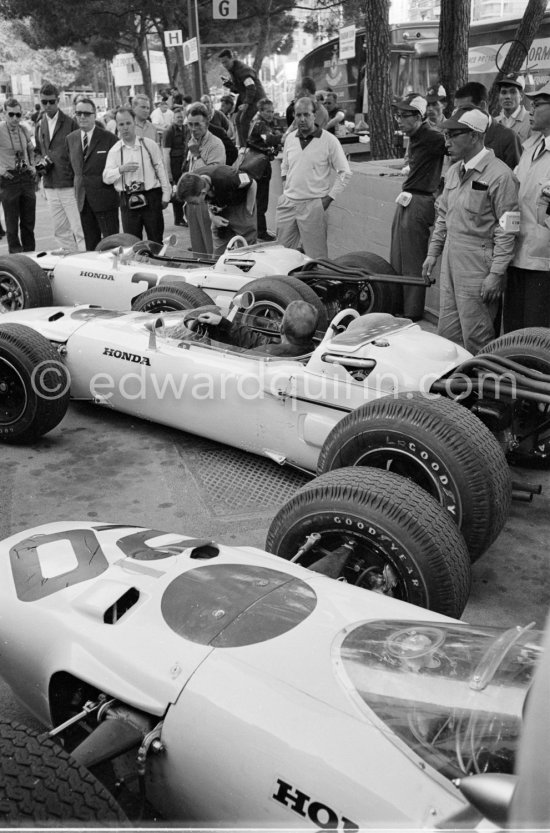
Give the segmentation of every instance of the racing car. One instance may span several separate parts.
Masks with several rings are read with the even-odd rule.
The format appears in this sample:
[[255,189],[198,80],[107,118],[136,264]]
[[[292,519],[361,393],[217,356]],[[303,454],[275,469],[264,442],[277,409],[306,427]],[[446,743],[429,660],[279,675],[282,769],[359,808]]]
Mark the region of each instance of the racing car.
[[[197,332],[186,327],[198,310],[173,312],[155,316],[79,306],[32,309],[3,315],[0,327],[0,439],[9,442],[31,442],[61,422],[70,395],[247,450],[315,474],[362,464],[399,473],[422,486],[451,513],[465,536],[472,558],[479,557],[498,535],[508,515],[513,487],[505,453],[540,462],[546,461],[550,395],[550,333],[537,329],[519,331],[496,340],[477,356],[405,319],[379,313],[361,316],[353,309],[338,313],[313,353],[295,358],[272,358],[209,338],[197,340]],[[231,314],[277,340],[277,330],[265,330],[266,319],[252,317],[236,303]]]
[[422,279],[398,276],[387,261],[375,254],[367,252],[352,253],[331,261],[314,261],[297,251],[274,243],[249,246],[240,235],[232,239],[223,255],[216,259],[203,255],[197,256],[173,247],[175,236],[168,237],[163,244],[138,240],[130,235],[114,235],[101,242],[99,251],[69,254],[39,252],[31,256],[18,254],[0,257],[0,312],[50,305],[96,304],[108,308],[154,312],[189,308],[215,303],[226,309],[235,293],[247,290],[254,291],[257,307],[256,314],[278,319],[291,300],[302,299],[312,303],[319,312],[319,329],[326,330],[327,319],[343,308],[351,306],[364,313],[379,311],[393,312],[397,301],[396,290],[397,283],[423,283]]
[[[0,672],[22,703],[47,728],[48,755],[52,740],[61,740],[75,767],[72,790],[78,790],[78,768],[87,767],[108,786],[118,785],[117,797],[125,810],[133,806],[133,820],[150,820],[191,827],[273,829],[474,828],[480,818],[453,783],[480,774],[505,776],[513,771],[525,700],[541,650],[541,633],[529,625],[506,630],[471,626],[434,612],[422,610],[379,593],[366,592],[252,547],[233,547],[153,529],[88,521],[52,523],[15,534],[0,544]],[[2,794],[5,779],[0,779],[0,809],[19,824],[18,803],[26,799],[27,818],[39,793]],[[24,745],[18,757],[20,769],[25,763]]]

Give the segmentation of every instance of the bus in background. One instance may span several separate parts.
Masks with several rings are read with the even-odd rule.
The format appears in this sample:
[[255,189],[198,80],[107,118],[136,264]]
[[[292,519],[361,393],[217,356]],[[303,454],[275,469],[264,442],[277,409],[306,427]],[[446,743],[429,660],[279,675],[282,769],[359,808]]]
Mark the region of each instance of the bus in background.
[[[425,93],[429,88],[439,83],[438,41],[438,21],[390,26],[391,48],[390,72],[393,96],[399,99],[411,91]],[[358,93],[357,79],[364,78],[365,28],[356,30],[355,58],[339,59],[339,38],[334,39],[314,49],[299,62],[297,81],[304,76],[312,76],[319,90],[331,89],[337,93],[339,103],[346,111],[346,118],[353,120],[355,113],[367,112],[362,83]],[[469,34],[469,80],[479,81],[490,88],[497,74],[496,57],[502,44],[513,39],[521,19],[500,19],[472,23]],[[550,80],[550,14],[546,14],[522,68],[525,74],[527,91],[538,88]],[[509,46],[505,45],[499,52],[499,65],[503,61]]]

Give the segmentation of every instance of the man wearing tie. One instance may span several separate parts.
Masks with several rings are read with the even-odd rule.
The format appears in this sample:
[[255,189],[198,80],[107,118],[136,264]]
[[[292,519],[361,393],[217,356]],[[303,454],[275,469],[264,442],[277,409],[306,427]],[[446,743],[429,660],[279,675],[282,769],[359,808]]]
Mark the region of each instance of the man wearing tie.
[[443,192],[437,203],[437,215],[433,234],[423,266],[423,276],[429,277],[438,258],[442,254],[438,333],[476,353],[495,337],[494,321],[505,285],[506,271],[514,253],[515,237],[513,221],[518,215],[517,182],[510,168],[494,155],[494,150],[484,147],[484,137],[489,121],[488,114],[476,107],[468,105],[458,109],[441,125],[452,164],[447,173]]
[[109,149],[117,142],[117,138],[109,131],[99,128],[96,124],[96,106],[90,98],[79,98],[74,114],[80,127],[68,135],[66,140],[70,161],[74,174],[74,187],[87,251],[94,250],[102,238],[119,232],[119,198],[114,186],[105,184],[102,177]]

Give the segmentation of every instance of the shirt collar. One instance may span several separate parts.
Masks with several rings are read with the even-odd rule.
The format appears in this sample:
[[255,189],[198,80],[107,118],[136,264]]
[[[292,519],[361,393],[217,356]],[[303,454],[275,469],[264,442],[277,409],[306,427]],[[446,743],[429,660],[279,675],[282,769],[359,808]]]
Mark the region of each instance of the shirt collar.
[[464,162],[464,170],[474,170],[488,152],[488,149],[484,147],[479,153],[466,162]]

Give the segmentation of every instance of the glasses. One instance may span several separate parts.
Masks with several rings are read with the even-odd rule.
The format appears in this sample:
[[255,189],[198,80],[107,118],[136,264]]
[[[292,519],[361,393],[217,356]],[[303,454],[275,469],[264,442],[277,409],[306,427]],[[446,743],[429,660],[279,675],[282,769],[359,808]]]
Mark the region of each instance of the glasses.
[[44,105],[51,104],[55,104],[57,101],[56,97],[51,99],[41,99],[41,104]]
[[75,115],[79,117],[84,117],[93,116],[96,114],[92,111],[75,111]]
[[21,118],[22,116],[22,114],[21,113],[11,112],[7,112],[7,116],[10,117]]
[[461,135],[473,132],[469,130],[457,130],[455,131],[443,131],[443,135],[446,140],[451,140]]

